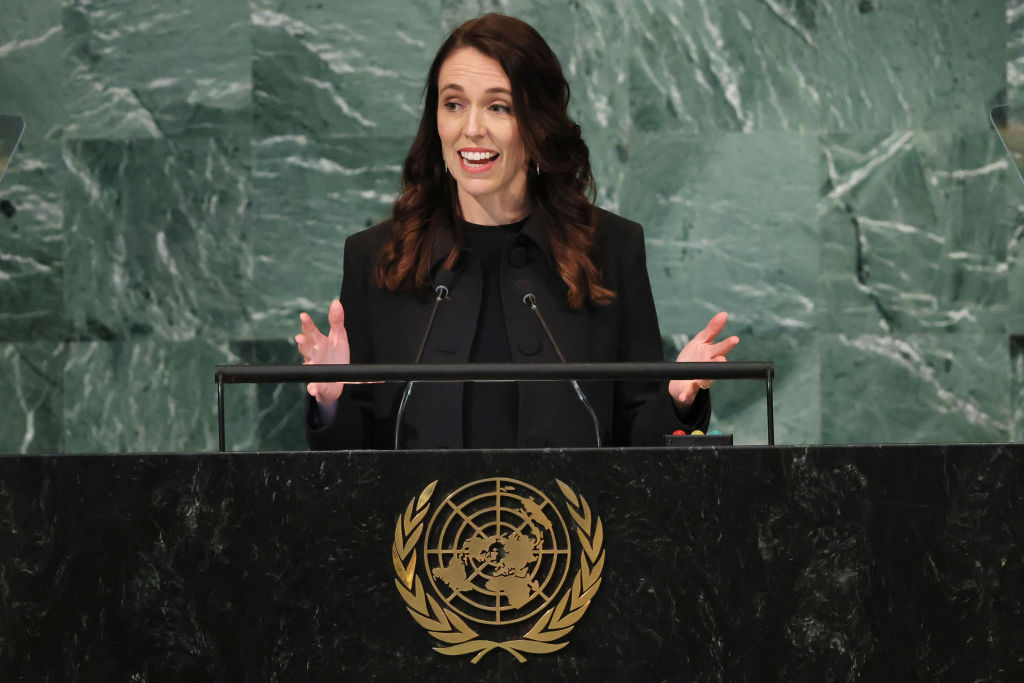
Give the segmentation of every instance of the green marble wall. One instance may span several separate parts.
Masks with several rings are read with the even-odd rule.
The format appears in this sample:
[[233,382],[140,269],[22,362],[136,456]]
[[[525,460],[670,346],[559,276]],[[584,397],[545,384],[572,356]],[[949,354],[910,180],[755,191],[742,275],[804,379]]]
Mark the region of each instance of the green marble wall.
[[[591,147],[603,206],[643,222],[667,351],[719,309],[731,311],[730,330],[743,338],[734,358],[777,362],[776,433],[780,442],[998,441],[1024,438],[1024,190],[1010,170],[988,120],[988,109],[1007,100],[1024,101],[1024,0],[627,0],[462,2],[451,0],[359,2],[83,0],[1,1],[0,111],[25,115],[29,129],[0,190],[13,215],[0,214],[0,376],[6,395],[0,415],[0,452],[170,451],[215,448],[214,364],[296,361],[291,341],[299,309],[321,311],[338,290],[342,239],[386,215],[418,114],[421,80],[435,48],[450,27],[487,10],[512,13],[536,25],[560,54],[574,88],[573,110]],[[235,449],[301,447],[300,386],[228,388],[229,440]],[[746,444],[765,441],[762,387],[744,382],[716,385],[716,425]]]

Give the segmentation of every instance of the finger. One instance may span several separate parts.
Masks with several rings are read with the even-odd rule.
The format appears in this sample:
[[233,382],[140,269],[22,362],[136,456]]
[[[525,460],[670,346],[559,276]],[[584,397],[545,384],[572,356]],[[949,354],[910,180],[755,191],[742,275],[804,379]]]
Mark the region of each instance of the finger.
[[300,314],[300,320],[302,332],[311,344],[315,344],[317,339],[323,336],[310,316],[305,311]]
[[709,345],[708,350],[715,356],[725,356],[733,350],[739,343],[739,336],[732,336],[715,344]]
[[714,315],[704,329],[701,330],[695,337],[704,342],[711,342],[721,333],[727,321],[728,313],[723,311]]
[[329,322],[332,332],[335,328],[344,329],[344,310],[342,305],[338,299],[334,299],[330,305],[328,315]]

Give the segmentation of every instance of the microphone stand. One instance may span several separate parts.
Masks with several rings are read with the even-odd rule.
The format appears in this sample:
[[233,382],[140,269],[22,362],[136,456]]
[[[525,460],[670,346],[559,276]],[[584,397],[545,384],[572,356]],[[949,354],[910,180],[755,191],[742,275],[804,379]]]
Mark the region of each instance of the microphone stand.
[[[531,292],[527,292],[523,298],[523,303],[532,310],[538,319],[546,335],[562,364],[566,364],[566,360],[536,304],[536,296]],[[593,425],[596,443],[599,449],[602,445],[599,420],[576,379],[570,379],[570,383],[579,400],[589,415]]]
[[[435,289],[435,297],[426,328],[416,355],[414,363],[419,364],[425,349],[426,342],[432,329],[437,311],[441,301],[449,295],[449,288],[446,282],[452,278],[446,276],[453,271],[442,271]],[[411,380],[406,383],[397,412],[394,431],[394,449],[399,450],[401,422],[415,382]]]

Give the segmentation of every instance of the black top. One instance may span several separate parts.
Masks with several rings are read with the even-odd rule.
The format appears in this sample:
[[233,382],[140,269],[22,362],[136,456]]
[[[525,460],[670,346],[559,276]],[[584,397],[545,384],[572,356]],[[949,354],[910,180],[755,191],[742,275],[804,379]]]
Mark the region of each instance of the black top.
[[[663,348],[648,273],[641,225],[597,208],[592,255],[603,285],[617,294],[608,304],[570,307],[541,219],[535,214],[526,221],[499,267],[505,328],[513,363],[555,363],[560,362],[533,313],[521,303],[516,283],[528,280],[547,323],[566,357],[573,362],[646,362],[663,360]],[[376,283],[375,263],[392,234],[393,222],[389,220],[346,239],[341,293],[352,363],[406,363],[415,358],[421,335],[433,310],[433,297],[394,292]],[[694,405],[683,414],[677,412],[663,380],[623,380],[586,382],[586,393],[601,425],[604,443],[613,446],[663,446],[663,435],[675,429],[706,429],[710,413],[709,392],[700,391]],[[317,425],[315,399],[308,399],[307,437],[312,448],[337,450],[392,447],[395,416],[403,385],[398,382],[347,386],[339,401],[337,415],[330,424]],[[522,382],[518,384],[517,445],[531,448],[593,446],[593,424],[568,382]],[[437,318],[421,358],[423,363],[468,363],[479,324],[485,275],[474,255],[467,255],[450,296],[436,311]],[[464,448],[464,382],[424,382],[412,393],[403,424],[403,446],[417,449]],[[428,260],[432,272],[440,268],[455,246],[458,229],[439,231]]]
[[[485,226],[462,222],[466,243],[465,252],[478,260],[483,274],[483,285],[480,314],[468,362],[487,363],[504,363],[513,362],[501,297],[501,271],[508,245],[526,222],[525,218],[517,223],[495,226]],[[518,385],[514,382],[471,382],[465,384],[463,400],[463,425],[464,445],[468,448],[490,448],[516,446],[518,429]]]

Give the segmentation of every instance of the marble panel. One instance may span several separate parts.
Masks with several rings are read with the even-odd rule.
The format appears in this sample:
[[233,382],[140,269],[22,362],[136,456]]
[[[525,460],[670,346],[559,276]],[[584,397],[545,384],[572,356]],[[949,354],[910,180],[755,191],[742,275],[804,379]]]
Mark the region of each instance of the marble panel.
[[248,334],[253,267],[252,252],[245,229],[249,187],[248,150],[212,137],[207,140],[84,141],[67,143],[64,160],[70,180],[66,196],[65,234],[67,243],[65,298],[71,333],[77,339],[114,339],[153,334],[165,341],[191,339],[200,335],[206,339],[230,339]]
[[901,129],[962,129],[978,131],[988,128],[991,107],[1002,102],[1006,85],[1007,37],[1006,3],[1001,0],[994,2],[965,2],[961,0],[945,0],[906,2],[827,0],[814,4],[820,25],[814,35],[821,48],[816,62],[824,128],[831,131],[867,131]]
[[[253,387],[231,386],[225,388],[225,404],[233,408],[235,422],[226,425],[226,436],[232,443],[243,444],[240,448],[245,450],[280,451],[303,449],[306,445],[304,430],[306,392],[303,384],[261,384]],[[232,343],[230,347],[232,355],[238,359],[237,363],[252,365],[293,364],[298,362],[296,347],[290,340],[251,340]],[[242,401],[242,418],[251,421],[239,423],[234,403]],[[197,381],[204,381],[200,376]]]
[[683,131],[687,132],[775,130],[801,131],[820,129],[821,74],[817,72],[819,54],[830,47],[818,35],[819,15],[829,10],[818,3],[738,0],[700,0],[696,2],[669,0],[662,2],[615,2],[610,24],[622,23],[631,41],[628,85],[632,123],[640,131]]
[[[744,338],[734,357],[777,361],[777,438],[780,443],[822,440],[919,440],[1020,437],[1020,335],[1024,334],[1024,188],[1010,172],[988,120],[989,107],[1021,92],[1023,0],[904,2],[881,0],[670,0],[549,3],[541,0],[419,0],[373,3],[261,0],[159,5],[150,0],[38,0],[5,7],[0,30],[0,108],[28,118],[26,138],[0,188],[0,342],[17,351],[4,373],[32,362],[55,368],[45,344],[100,340],[122,348],[96,373],[68,365],[76,387],[140,386],[143,370],[125,349],[145,346],[154,358],[200,342],[216,349],[205,365],[166,381],[179,402],[211,390],[212,364],[231,357],[291,361],[297,311],[307,309],[321,321],[340,281],[341,244],[346,236],[385,217],[397,187],[399,170],[420,113],[423,77],[441,39],[455,24],[488,11],[508,12],[535,25],[559,54],[573,89],[571,110],[591,148],[600,205],[642,222],[667,351],[676,347],[721,308],[733,313],[729,329]],[[253,448],[289,448],[301,433],[288,423],[293,387],[231,388],[235,408],[255,426],[235,444]],[[746,443],[763,443],[763,390],[753,382],[716,386],[715,420]],[[127,436],[133,409],[110,405],[101,416],[112,424],[108,449],[149,448],[147,438]],[[874,438],[877,411],[914,397],[914,418]],[[32,452],[65,448],[61,415],[25,446]],[[67,403],[78,449],[101,448],[80,408]],[[0,419],[5,451],[23,449],[24,418]],[[924,358],[913,371],[893,360],[875,363],[886,343]],[[160,449],[189,443],[169,426],[145,427]],[[844,411],[850,389],[879,393],[870,410]],[[196,444],[213,444],[216,422],[195,417]],[[979,368],[965,380],[970,398],[950,398],[936,387],[961,390],[956,368]],[[860,387],[848,372],[864,364],[875,385]],[[55,386],[44,400],[59,405],[64,378],[54,369]],[[1010,333],[1011,378],[1006,378],[1006,332]]]
[[[613,7],[608,4],[593,2],[575,4],[569,22],[574,31],[570,32],[563,27],[553,26],[544,33],[559,57],[571,87],[570,115],[581,127],[583,137],[590,150],[592,170],[595,179],[597,204],[616,213],[620,210],[621,190],[628,176],[629,147],[633,127],[631,121],[631,97],[628,85],[632,44],[629,33]],[[568,35],[572,39],[566,44],[556,44],[557,40]]]
[[1007,251],[1008,269],[1007,281],[1009,298],[1008,302],[1009,314],[1006,326],[1011,333],[1024,334],[1024,187],[1010,168],[1006,170],[1007,199],[1012,217]]
[[26,129],[18,149],[0,185],[0,341],[55,341],[61,337],[63,307],[63,245],[59,145],[48,139],[48,134],[65,116],[63,99],[38,84],[62,82],[65,74],[61,58],[61,3],[57,0],[44,0],[5,8],[0,33],[0,113],[22,116],[26,121]]
[[1024,102],[1024,0],[1006,0],[1007,45],[1006,50],[1006,75],[1007,85],[1006,101],[995,104]]
[[827,173],[819,205],[826,305],[823,320],[824,330],[872,334],[881,332],[912,333],[930,330],[1005,332],[1008,309],[1007,276],[1007,249],[1012,222],[1005,191],[1008,168],[997,138],[988,131],[975,133],[896,131],[858,134],[832,134],[822,137]]
[[252,308],[252,318],[262,338],[276,336],[290,340],[298,330],[298,313],[304,309],[325,322],[328,303],[338,296],[341,284],[343,245],[347,236],[386,219],[399,188],[401,166],[410,145],[409,138],[340,138],[328,143],[300,135],[265,138],[254,144],[253,201],[247,218],[251,227],[255,285],[248,303]]
[[64,418],[63,411],[64,381],[63,372],[67,351],[66,343],[37,342],[33,343],[0,343],[0,385],[5,388],[3,417],[0,421],[0,453],[56,453],[64,450]]
[[23,144],[32,149],[37,148],[52,130],[67,116],[63,98],[50,87],[41,87],[41,84],[59,84],[65,80],[68,72],[62,57],[62,0],[38,0],[30,3],[5,3],[0,30],[0,86],[0,113],[18,115],[25,118],[27,127]]
[[959,333],[908,334],[897,336],[851,333],[822,337],[822,443],[918,443],[1007,441],[1011,436],[1011,418],[1008,399],[1011,389],[1007,339],[1005,334]]
[[717,311],[728,310],[732,316],[729,329],[742,335],[746,330],[803,332],[814,327],[818,314],[820,255],[813,212],[818,182],[819,152],[816,137],[792,133],[764,132],[710,136],[669,136],[654,134],[635,139],[631,147],[629,177],[623,191],[622,214],[645,225],[648,265],[664,334],[694,334]]
[[382,137],[414,134],[421,110],[420,95],[430,62],[443,36],[436,2],[419,1],[396,3],[305,2],[254,0],[251,4],[253,71],[256,133],[258,137],[301,135],[320,140],[339,136]]
[[[562,47],[567,48],[573,35],[573,22],[576,15],[582,8],[576,2],[560,3],[545,2],[542,0],[439,0],[442,37],[464,22],[488,13],[497,13],[513,16],[534,26],[546,39],[558,55],[562,54]],[[600,11],[611,2],[604,1],[593,4],[601,7]],[[434,49],[441,44],[439,39]]]
[[68,3],[64,14],[63,29],[70,74],[64,88],[70,115],[62,134],[73,139],[111,139],[160,138],[170,135],[194,134],[201,137],[247,126],[252,98],[251,54],[249,10],[247,0],[225,0],[212,3],[201,0],[182,0],[171,5],[153,0],[98,0]]
[[[262,355],[243,356],[236,352],[250,350],[227,342],[217,343],[201,340],[175,343],[151,338],[142,340],[78,342],[70,343],[64,372],[65,400],[65,449],[70,453],[122,452],[217,451],[217,403],[214,375],[217,364],[239,364]],[[260,406],[273,406],[266,396],[259,396],[255,385],[233,385],[225,387],[227,447],[231,450],[261,449],[261,435],[274,432],[272,409],[266,414],[270,422],[264,424]]]
[[[720,309],[731,312],[726,332],[742,337],[733,360],[773,360],[776,364],[776,439],[778,443],[814,442],[820,437],[819,364],[814,331],[820,304],[820,259],[813,218],[819,159],[816,137],[802,134],[763,132],[712,136],[648,135],[634,137],[628,177],[622,192],[623,214],[644,224],[647,237],[648,263],[669,358]],[[767,443],[764,385],[743,381],[716,385],[714,407],[715,427],[734,434],[737,443]]]
[[59,155],[53,143],[41,142],[34,135],[15,155],[0,185],[0,341],[56,341],[64,338],[65,333],[63,287],[65,238],[62,228],[63,208],[58,179],[63,176]]

